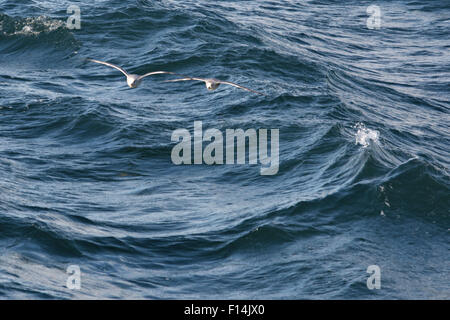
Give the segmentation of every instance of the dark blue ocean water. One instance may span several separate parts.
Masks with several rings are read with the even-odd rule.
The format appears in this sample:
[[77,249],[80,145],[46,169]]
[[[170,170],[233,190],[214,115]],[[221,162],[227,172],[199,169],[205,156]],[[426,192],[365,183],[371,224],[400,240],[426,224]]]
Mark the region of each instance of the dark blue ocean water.
[[[53,298],[248,299],[450,299],[450,80],[450,1],[334,1],[330,0],[268,1],[118,1],[59,1],[0,0],[0,298]],[[193,129],[194,121],[202,121],[204,129],[279,129],[279,172],[274,175],[260,175],[260,165],[174,165],[171,159],[173,131],[180,128]],[[86,61],[86,57],[105,60],[139,74],[159,70],[232,81],[265,93],[265,97],[224,85],[212,93],[197,82],[163,83],[170,75],[148,76],[137,89],[127,88],[124,76],[117,70]],[[66,288],[68,265],[80,266],[81,289]],[[66,24],[70,4],[80,6],[81,29],[69,29]],[[381,289],[368,290],[369,265],[380,266]],[[367,8],[374,4],[380,6],[379,28],[369,28]]]

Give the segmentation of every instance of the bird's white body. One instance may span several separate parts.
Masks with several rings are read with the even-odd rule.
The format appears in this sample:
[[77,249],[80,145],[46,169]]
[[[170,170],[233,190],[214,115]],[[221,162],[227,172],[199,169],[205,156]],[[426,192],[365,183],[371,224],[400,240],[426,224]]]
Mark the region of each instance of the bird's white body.
[[141,76],[134,74],[130,74],[128,75],[127,76],[127,83],[130,88],[136,88],[140,85],[141,81],[142,80],[138,78]]
[[220,80],[212,79],[205,79],[205,83],[208,90],[213,90],[217,89],[220,85]]

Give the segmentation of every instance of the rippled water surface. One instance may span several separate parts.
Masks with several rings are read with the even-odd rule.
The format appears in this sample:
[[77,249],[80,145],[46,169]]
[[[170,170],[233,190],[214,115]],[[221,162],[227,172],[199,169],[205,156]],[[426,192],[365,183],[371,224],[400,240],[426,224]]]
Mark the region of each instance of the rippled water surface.
[[[47,298],[254,299],[450,299],[450,194],[449,190],[450,138],[450,3],[446,1],[378,1],[381,28],[368,28],[370,1],[200,1],[56,1],[4,0],[0,2],[0,298]],[[274,175],[260,175],[260,165],[173,165],[171,158],[173,131],[183,127],[193,132],[194,121],[202,121],[204,129],[279,129],[279,172]],[[225,85],[210,93],[198,82],[164,83],[171,76],[157,75],[146,78],[138,89],[129,89],[119,71],[85,60],[91,58],[117,63],[137,75],[159,70],[232,81],[267,94],[263,96]],[[81,268],[81,290],[66,288],[67,268],[72,264]],[[366,284],[370,264],[381,269],[381,289],[369,290]],[[68,8],[74,4],[80,7],[81,29],[67,28]]]

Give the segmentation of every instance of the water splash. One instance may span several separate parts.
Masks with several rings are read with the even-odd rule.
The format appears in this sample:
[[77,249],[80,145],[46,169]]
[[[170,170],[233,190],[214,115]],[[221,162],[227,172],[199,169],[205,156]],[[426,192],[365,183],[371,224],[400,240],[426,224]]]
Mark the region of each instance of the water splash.
[[63,29],[66,27],[64,22],[60,20],[51,19],[51,18],[44,16],[21,18],[12,18],[4,14],[0,14],[0,32],[5,36],[19,35],[30,36],[36,36],[42,33],[50,33],[59,29]]
[[357,131],[355,135],[355,143],[362,145],[364,149],[365,148],[369,146],[371,142],[378,143],[379,139],[379,131],[370,129],[365,127],[364,123],[358,123],[353,127],[358,130]]

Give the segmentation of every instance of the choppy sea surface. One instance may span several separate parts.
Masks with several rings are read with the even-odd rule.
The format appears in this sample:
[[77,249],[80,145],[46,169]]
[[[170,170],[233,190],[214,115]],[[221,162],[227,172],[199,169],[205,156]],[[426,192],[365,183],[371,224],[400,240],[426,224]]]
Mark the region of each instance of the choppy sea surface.
[[[60,1],[0,0],[0,299],[450,299],[450,1],[333,1],[329,0],[269,1],[118,1]],[[259,165],[176,165],[171,161],[172,133],[181,127],[193,131],[194,121],[202,121],[204,129],[279,129],[279,173],[261,176]],[[210,93],[200,82],[167,83],[168,75],[146,77],[138,89],[127,88],[124,76],[116,70],[90,62],[86,58],[110,61],[138,74],[159,70],[232,81],[267,94],[263,96],[225,85]],[[367,285],[369,265],[379,266],[381,288],[370,290]],[[69,265],[81,268],[81,288],[68,289]],[[80,7],[80,29],[67,24],[71,4]],[[368,10],[372,4],[380,8],[377,18]]]

